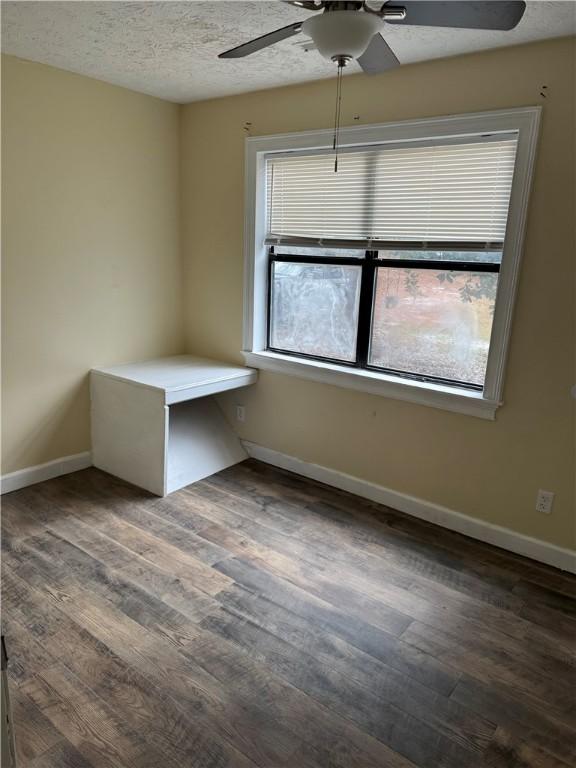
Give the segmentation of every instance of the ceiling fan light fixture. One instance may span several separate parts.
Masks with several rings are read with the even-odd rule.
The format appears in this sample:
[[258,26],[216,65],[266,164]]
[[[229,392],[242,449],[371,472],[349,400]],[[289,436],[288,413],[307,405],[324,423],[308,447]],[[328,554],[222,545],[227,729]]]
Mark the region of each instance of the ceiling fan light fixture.
[[321,55],[331,61],[336,61],[359,57],[365,52],[372,39],[382,28],[383,23],[381,17],[370,13],[353,11],[333,11],[308,18],[302,25],[302,31],[312,39]]

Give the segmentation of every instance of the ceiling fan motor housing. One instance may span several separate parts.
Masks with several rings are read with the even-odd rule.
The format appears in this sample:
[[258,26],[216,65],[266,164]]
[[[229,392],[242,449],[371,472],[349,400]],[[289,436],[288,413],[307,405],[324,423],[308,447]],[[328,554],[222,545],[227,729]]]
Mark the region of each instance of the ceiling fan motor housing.
[[321,55],[329,60],[338,61],[359,57],[365,52],[374,35],[379,32],[383,24],[382,19],[377,15],[360,11],[343,10],[326,12],[306,19],[302,26],[302,31],[312,39]]

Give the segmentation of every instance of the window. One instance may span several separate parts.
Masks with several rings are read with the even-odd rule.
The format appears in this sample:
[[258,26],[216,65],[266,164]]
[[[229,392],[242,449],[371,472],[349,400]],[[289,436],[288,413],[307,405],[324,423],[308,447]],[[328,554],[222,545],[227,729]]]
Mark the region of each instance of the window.
[[500,262],[500,252],[426,252],[426,258],[403,251],[366,251],[357,256],[327,256],[322,248],[314,255],[295,254],[294,249],[269,248],[269,316],[268,350],[389,373],[416,380],[435,382],[482,391],[486,369]]
[[246,357],[249,364],[491,418],[501,400],[504,364],[537,123],[538,111],[531,109],[481,116],[466,116],[404,124],[348,129],[336,174],[332,152],[319,141],[321,134],[280,137],[277,148],[269,148],[275,137],[248,140],[261,146],[256,149],[248,191],[255,208],[247,239],[249,311]]

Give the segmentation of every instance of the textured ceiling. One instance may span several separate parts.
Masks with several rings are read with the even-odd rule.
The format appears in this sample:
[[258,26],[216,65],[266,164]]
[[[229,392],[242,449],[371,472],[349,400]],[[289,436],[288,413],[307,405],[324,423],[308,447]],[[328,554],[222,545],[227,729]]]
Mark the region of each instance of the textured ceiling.
[[[304,51],[305,38],[300,35],[244,59],[217,60],[218,53],[266,32],[307,17],[308,12],[276,0],[246,2],[242,0],[134,2],[2,2],[2,52],[89,76],[145,93],[181,103],[334,76],[334,67],[315,51]],[[402,63],[407,63],[576,33],[576,1],[551,2],[532,0],[519,26],[510,32],[454,30],[436,28],[387,26],[385,36]]]

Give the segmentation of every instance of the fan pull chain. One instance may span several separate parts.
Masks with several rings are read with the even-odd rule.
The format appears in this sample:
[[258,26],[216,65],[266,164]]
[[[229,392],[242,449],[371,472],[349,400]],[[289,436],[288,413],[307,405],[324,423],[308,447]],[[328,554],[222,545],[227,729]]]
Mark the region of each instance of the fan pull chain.
[[334,173],[338,172],[338,159],[339,137],[340,128],[341,110],[342,86],[342,73],[343,69],[346,64],[346,60],[342,58],[338,60],[337,88],[336,91],[335,119],[334,129],[333,148],[335,155]]

